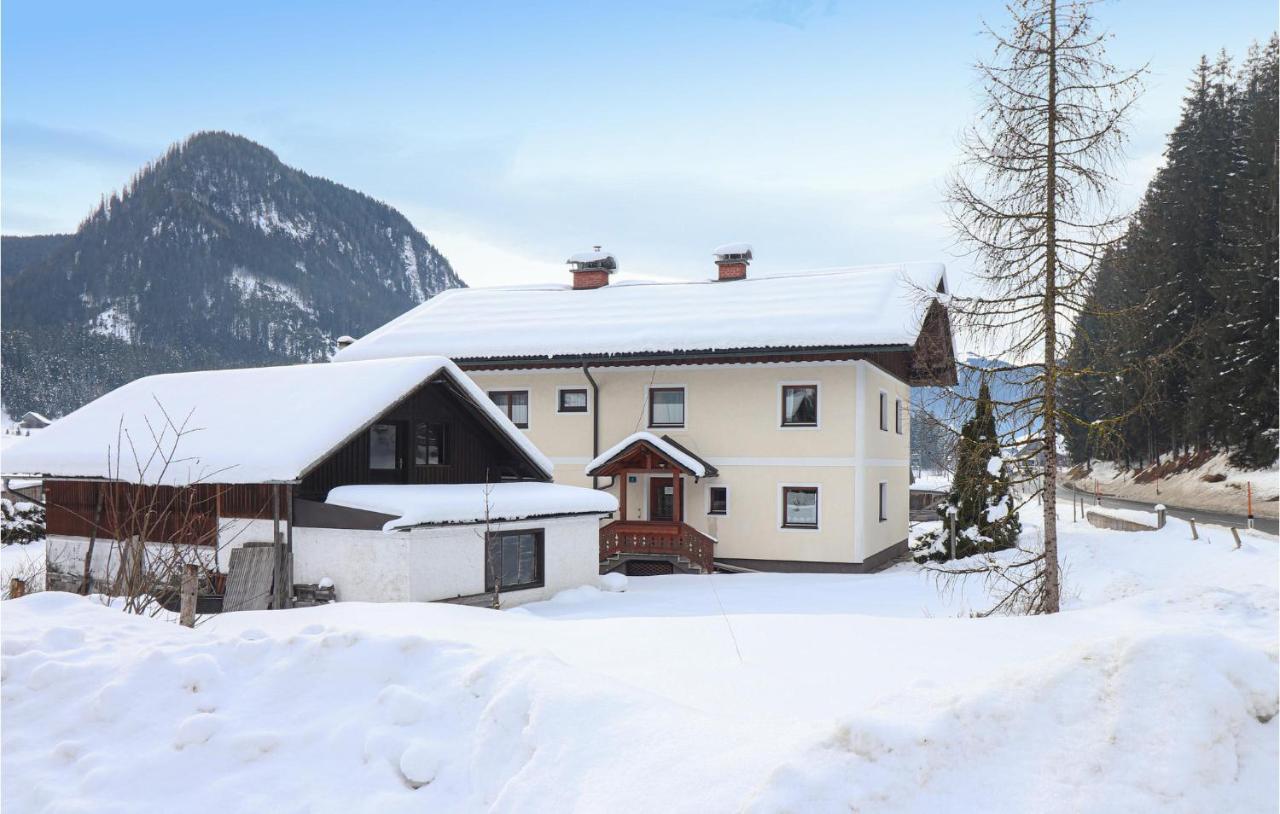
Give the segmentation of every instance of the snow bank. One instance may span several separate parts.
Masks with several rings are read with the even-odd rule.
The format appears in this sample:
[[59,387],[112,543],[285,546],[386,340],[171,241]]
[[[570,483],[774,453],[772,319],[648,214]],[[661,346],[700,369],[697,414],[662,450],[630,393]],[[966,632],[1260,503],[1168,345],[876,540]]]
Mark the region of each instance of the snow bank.
[[945,280],[944,267],[937,263],[899,264],[755,276],[727,285],[713,281],[688,281],[606,286],[589,290],[572,290],[566,285],[449,289],[337,353],[339,361],[430,354],[459,359],[732,349],[739,348],[892,345],[915,344],[924,314],[921,292],[934,292]]
[[1131,522],[1155,529],[1159,525],[1155,514],[1136,510],[1090,506],[1085,509],[1085,515],[1097,515]]
[[383,526],[385,531],[421,525],[451,523],[472,523],[485,520],[487,502],[489,519],[493,521],[515,520],[555,515],[617,511],[618,503],[614,496],[601,490],[549,483],[527,482],[489,484],[438,484],[350,485],[333,488],[325,499],[327,503],[397,516]]
[[1244,515],[1248,508],[1248,489],[1252,487],[1254,516],[1275,518],[1280,511],[1280,470],[1276,466],[1255,470],[1240,469],[1230,464],[1226,452],[1211,457],[1196,468],[1159,478],[1144,478],[1144,482],[1137,482],[1134,471],[1122,469],[1112,462],[1093,461],[1091,470],[1077,481],[1065,480],[1065,486],[1074,486],[1084,493],[1092,494],[1095,478],[1103,494],[1125,499],[1156,503],[1166,503],[1171,506]]
[[[47,809],[129,812],[170,806],[174,799],[215,800],[225,812],[260,811],[288,800],[287,810],[346,811],[992,812],[1273,811],[1280,772],[1277,669],[1279,597],[1276,538],[1250,532],[1236,551],[1226,529],[1203,523],[1197,542],[1179,520],[1149,534],[1129,535],[1071,523],[1069,510],[1059,521],[1067,610],[1051,617],[969,618],[990,600],[974,582],[942,595],[927,575],[907,564],[873,575],[749,574],[632,578],[623,594],[583,587],[506,613],[441,604],[337,604],[314,608],[224,615],[194,629],[128,616],[70,594],[42,594],[5,604],[3,631],[3,807],[18,812]],[[1022,517],[1033,538],[1034,513]]]

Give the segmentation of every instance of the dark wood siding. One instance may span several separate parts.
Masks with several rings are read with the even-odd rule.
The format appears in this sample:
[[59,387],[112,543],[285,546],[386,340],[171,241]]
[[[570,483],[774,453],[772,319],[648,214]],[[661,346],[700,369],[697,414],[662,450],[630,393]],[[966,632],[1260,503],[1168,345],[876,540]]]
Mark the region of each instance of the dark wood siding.
[[[118,482],[47,480],[46,485],[46,527],[49,534],[89,537],[95,535],[95,516],[97,520],[96,536],[106,539],[125,539],[136,534],[150,542],[177,542],[213,545],[216,541],[219,518],[272,518],[271,486],[266,484],[201,484],[189,487],[147,486]],[[287,487],[279,485],[281,518],[288,517]]]
[[[411,436],[403,482],[424,484],[477,483],[513,478],[539,477],[488,423],[476,415],[474,409],[445,380],[437,380],[426,384],[379,417],[376,422],[404,422]],[[369,465],[369,435],[367,431],[359,434],[328,457],[307,474],[296,489],[297,498],[323,501],[329,490],[337,486],[372,482]],[[416,465],[412,442],[414,429],[418,423],[445,424],[444,450],[446,464]]]

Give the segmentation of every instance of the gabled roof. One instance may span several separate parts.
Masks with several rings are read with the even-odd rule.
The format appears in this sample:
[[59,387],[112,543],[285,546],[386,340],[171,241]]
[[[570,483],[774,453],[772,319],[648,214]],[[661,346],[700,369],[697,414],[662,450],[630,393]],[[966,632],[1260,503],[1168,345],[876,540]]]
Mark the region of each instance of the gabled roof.
[[[114,390],[5,451],[0,467],[4,473],[67,478],[108,478],[148,484],[177,485],[195,482],[232,483],[293,482],[423,384],[441,377],[501,436],[549,480],[553,466],[467,376],[448,360],[437,356],[412,358],[176,373],[142,378]],[[154,453],[158,438],[162,450],[172,450],[178,461],[166,467]],[[178,427],[188,430],[174,446]]]
[[942,264],[923,263],[846,268],[752,277],[736,281],[620,282],[590,290],[574,290],[566,285],[449,289],[338,352],[336,359],[347,360],[435,354],[458,360],[525,359],[622,354],[771,349],[912,347],[917,341],[928,302],[948,289]]
[[636,448],[646,446],[673,465],[686,473],[699,478],[717,476],[718,472],[714,466],[666,435],[659,437],[649,432],[639,431],[628,436],[599,455],[586,466],[585,473],[589,476],[604,474],[610,464],[623,459],[635,452]]

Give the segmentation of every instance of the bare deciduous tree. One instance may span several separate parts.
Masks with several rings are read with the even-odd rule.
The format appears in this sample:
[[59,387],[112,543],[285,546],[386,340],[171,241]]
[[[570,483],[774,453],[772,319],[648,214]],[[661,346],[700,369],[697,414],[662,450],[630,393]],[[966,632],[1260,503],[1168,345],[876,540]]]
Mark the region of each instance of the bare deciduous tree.
[[[1042,550],[999,568],[1000,606],[1014,605],[1026,612],[1049,613],[1059,611],[1061,590],[1056,530],[1057,436],[1061,413],[1057,398],[1071,322],[1086,307],[1091,277],[1102,254],[1118,234],[1123,219],[1112,212],[1109,195],[1113,168],[1125,141],[1124,120],[1140,89],[1141,70],[1123,73],[1106,60],[1106,34],[1095,31],[1091,1],[1012,0],[1007,30],[985,29],[994,44],[992,56],[978,64],[983,103],[977,120],[962,142],[963,160],[947,186],[951,221],[962,244],[973,254],[982,294],[952,297],[950,311],[958,326],[989,343],[996,355],[1010,362],[987,373],[1025,376],[1026,397],[1003,405],[1028,454],[1038,459],[1037,476],[1026,479],[1025,499],[1041,498],[1043,505]],[[1027,435],[1039,436],[1037,442],[1026,444]]]

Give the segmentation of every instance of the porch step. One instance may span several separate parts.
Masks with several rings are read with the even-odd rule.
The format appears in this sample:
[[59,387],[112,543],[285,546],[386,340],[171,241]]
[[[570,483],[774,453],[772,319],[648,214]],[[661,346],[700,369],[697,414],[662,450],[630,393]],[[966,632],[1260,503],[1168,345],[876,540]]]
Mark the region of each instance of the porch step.
[[706,573],[702,567],[683,556],[675,555],[635,554],[620,553],[612,556],[605,560],[600,562],[600,573],[604,574],[619,568],[628,561],[635,560],[657,562],[670,562],[679,573],[700,575]]

